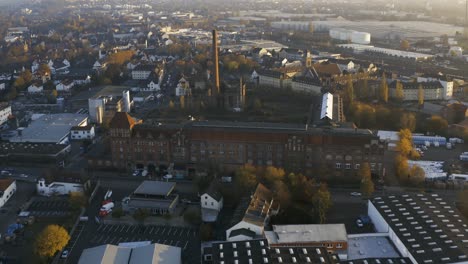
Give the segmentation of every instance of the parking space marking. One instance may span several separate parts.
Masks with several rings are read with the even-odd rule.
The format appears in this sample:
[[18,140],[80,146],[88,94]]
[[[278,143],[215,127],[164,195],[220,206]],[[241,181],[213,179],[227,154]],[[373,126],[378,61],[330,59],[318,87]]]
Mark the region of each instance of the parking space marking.
[[183,249],[184,251],[187,247],[188,241],[187,240]]
[[132,226],[132,231],[131,231],[133,234],[136,228],[136,226]]
[[156,230],[155,234],[157,234],[159,232],[160,228],[161,227],[156,227]]
[[151,227],[149,234],[150,233],[151,234],[154,229],[154,227]]
[[132,226],[130,225],[129,225],[126,231],[127,234],[128,232]]
[[[125,227],[125,225],[122,225],[122,227],[120,231],[118,232],[123,232],[123,231]],[[119,225],[119,227],[120,227],[120,226]]]
[[190,229],[187,229],[187,231],[186,235],[189,236]]

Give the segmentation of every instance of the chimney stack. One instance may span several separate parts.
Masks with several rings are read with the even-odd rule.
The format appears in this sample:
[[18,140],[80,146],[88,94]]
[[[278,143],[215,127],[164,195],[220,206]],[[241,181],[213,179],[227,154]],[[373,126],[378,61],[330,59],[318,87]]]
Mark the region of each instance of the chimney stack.
[[212,42],[213,48],[213,53],[214,73],[214,84],[215,92],[214,94],[218,95],[220,94],[220,90],[219,71],[219,65],[218,50],[217,31],[218,30],[214,30],[212,31],[213,39],[213,44]]

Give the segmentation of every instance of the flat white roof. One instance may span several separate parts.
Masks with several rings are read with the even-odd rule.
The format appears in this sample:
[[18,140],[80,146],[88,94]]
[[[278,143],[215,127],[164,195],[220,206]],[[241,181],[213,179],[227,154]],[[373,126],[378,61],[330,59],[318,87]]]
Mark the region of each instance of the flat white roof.
[[380,140],[384,141],[395,142],[399,140],[399,136],[397,131],[390,131],[380,130],[377,132],[377,136],[378,136]]
[[32,121],[29,126],[23,129],[20,135],[17,136],[10,139],[11,142],[34,142],[57,143],[66,137],[69,133],[71,128],[75,126],[79,126],[87,122],[87,115],[83,114],[62,113],[60,114],[49,114],[40,116],[35,120]]
[[344,224],[319,224],[315,225],[311,224],[311,225],[273,225],[273,231],[265,231],[265,236],[268,240],[269,244],[286,243],[306,242],[339,241],[347,241],[347,234],[346,229]]
[[352,235],[348,236],[348,260],[352,260],[372,258],[396,258],[401,257],[393,245],[390,241],[388,237],[384,236],[377,236],[374,234],[368,234],[364,235]]
[[376,52],[394,56],[398,56],[402,57],[411,58],[417,59],[422,58],[424,59],[433,57],[435,55],[412,52],[398,50],[376,47],[371,45],[353,44],[342,44],[337,46],[345,48],[350,48],[354,50],[367,51]]

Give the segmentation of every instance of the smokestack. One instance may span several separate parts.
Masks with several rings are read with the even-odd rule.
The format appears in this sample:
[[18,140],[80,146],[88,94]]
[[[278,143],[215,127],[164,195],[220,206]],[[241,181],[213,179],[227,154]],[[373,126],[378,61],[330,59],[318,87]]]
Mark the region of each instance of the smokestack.
[[217,96],[219,93],[220,95],[220,90],[219,71],[219,65],[218,50],[217,31],[218,30],[214,30],[212,31],[213,39],[213,53],[214,73],[214,84]]

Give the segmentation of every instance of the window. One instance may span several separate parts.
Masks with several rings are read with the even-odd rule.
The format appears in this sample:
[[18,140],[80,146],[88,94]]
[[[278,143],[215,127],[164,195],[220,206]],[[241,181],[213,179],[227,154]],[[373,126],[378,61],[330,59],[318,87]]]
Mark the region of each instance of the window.
[[341,243],[337,243],[336,248],[342,248],[343,247]]
[[207,202],[205,202],[205,205],[207,205]]
[[341,169],[341,163],[336,163],[336,167],[335,165],[336,169]]
[[345,166],[347,167],[344,167],[348,170],[351,169],[351,164],[347,163]]
[[211,202],[212,207],[214,204],[214,202]]
[[360,169],[360,164],[355,164],[355,169]]

